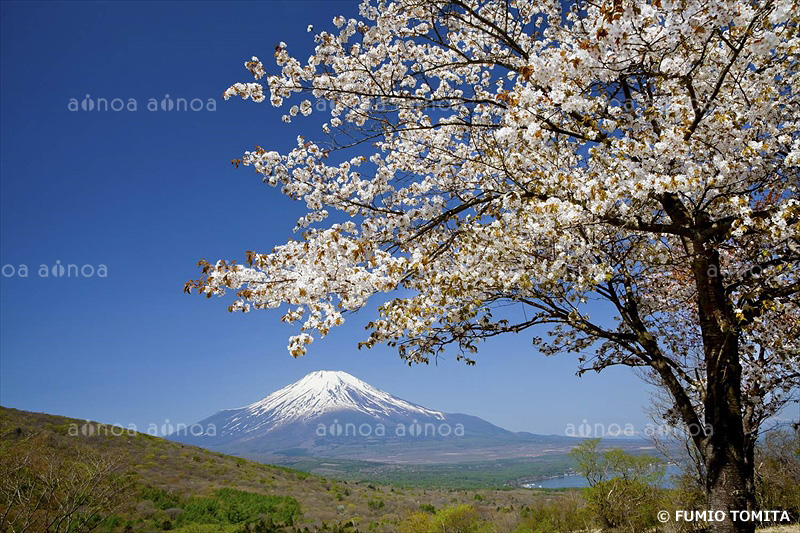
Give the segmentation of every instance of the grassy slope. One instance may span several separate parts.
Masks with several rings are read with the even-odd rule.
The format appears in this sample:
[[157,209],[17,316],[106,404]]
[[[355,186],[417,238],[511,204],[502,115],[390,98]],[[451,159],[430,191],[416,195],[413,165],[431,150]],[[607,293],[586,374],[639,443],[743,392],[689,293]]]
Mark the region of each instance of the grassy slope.
[[[113,436],[110,427],[92,423],[93,433],[89,436],[85,421],[0,407],[0,451],[38,435],[45,435],[55,451],[83,446],[121,458],[121,468],[132,476],[133,484],[128,488],[123,505],[115,511],[126,519],[136,521],[136,530],[153,531],[154,520],[163,518],[161,514],[147,518],[139,511],[143,487],[148,486],[169,491],[185,497],[210,496],[219,488],[232,488],[255,493],[293,496],[300,504],[303,516],[300,526],[318,527],[323,521],[328,523],[355,520],[361,530],[393,531],[392,524],[424,504],[431,504],[437,508],[469,502],[479,509],[517,508],[532,501],[533,493],[528,490],[464,490],[376,486],[363,482],[334,481],[287,468],[266,465],[139,433]],[[400,481],[411,479],[407,473]]]

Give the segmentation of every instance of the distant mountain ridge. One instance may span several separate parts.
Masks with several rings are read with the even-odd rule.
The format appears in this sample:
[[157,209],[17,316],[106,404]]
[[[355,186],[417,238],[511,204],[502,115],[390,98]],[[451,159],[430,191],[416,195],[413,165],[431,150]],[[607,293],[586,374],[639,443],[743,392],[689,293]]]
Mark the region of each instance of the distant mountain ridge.
[[223,410],[183,430],[169,435],[170,439],[232,454],[272,460],[272,456],[295,456],[300,455],[404,461],[420,460],[459,461],[483,458],[534,456],[556,450],[560,452],[574,445],[575,440],[565,437],[535,435],[528,433],[513,433],[474,416],[442,412],[424,407],[384,392],[345,372],[324,370],[314,372],[256,402],[239,408]]

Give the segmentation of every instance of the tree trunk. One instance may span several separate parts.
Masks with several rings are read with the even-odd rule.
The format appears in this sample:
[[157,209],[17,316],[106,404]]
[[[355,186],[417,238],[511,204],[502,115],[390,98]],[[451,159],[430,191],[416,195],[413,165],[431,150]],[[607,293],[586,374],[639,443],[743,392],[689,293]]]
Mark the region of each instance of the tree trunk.
[[[716,533],[751,533],[755,531],[755,523],[749,521],[735,520],[731,511],[754,510],[754,495],[751,490],[753,478],[752,471],[742,459],[741,454],[730,443],[726,443],[724,436],[709,444],[709,454],[706,462],[708,475],[707,482],[708,511],[723,511],[713,517],[713,521],[709,522],[710,530]],[[721,522],[716,520],[722,518]]]
[[718,348],[719,358],[713,358],[715,364],[708,367],[708,391],[705,408],[707,422],[711,429],[706,448],[706,459],[708,510],[713,511],[724,511],[724,520],[711,522],[711,530],[720,533],[752,533],[755,529],[755,523],[736,520],[731,511],[755,510],[753,457],[751,452],[752,446],[744,432],[743,417],[740,405],[741,369],[738,358],[738,343],[728,338],[728,342]]
[[[709,521],[710,530],[716,533],[752,533],[755,529],[755,523],[739,519],[731,511],[746,511],[755,509],[754,478],[750,437],[745,435],[741,395],[742,369],[739,357],[739,333],[736,325],[736,319],[723,286],[718,252],[713,250],[698,254],[694,265],[698,291],[698,308],[704,347],[707,386],[704,407],[706,424],[710,431],[705,444],[706,490],[709,511],[716,512],[713,521]],[[700,245],[695,249],[702,250],[704,246]]]

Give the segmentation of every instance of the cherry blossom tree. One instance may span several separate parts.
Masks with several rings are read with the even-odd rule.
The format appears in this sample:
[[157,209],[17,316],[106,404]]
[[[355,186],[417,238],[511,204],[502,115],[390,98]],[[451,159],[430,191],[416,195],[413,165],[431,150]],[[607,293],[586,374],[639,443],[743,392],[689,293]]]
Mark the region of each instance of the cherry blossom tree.
[[[761,422],[794,397],[800,380],[800,279],[800,200],[798,196],[800,89],[800,11],[797,0],[596,0],[565,4],[552,0],[375,0],[361,3],[359,19],[334,18],[335,30],[317,33],[315,53],[304,63],[291,55],[283,42],[275,46],[276,73],[269,75],[258,57],[244,63],[255,81],[234,84],[223,94],[279,106],[294,100],[283,120],[323,112],[321,131],[298,137],[296,147],[284,154],[257,147],[233,163],[254,167],[266,183],[308,206],[296,229],[299,237],[269,251],[247,251],[244,263],[200,261],[202,276],[186,285],[209,297],[237,291],[230,311],[284,308],[283,321],[301,323],[301,333],[290,338],[288,350],[294,357],[378,293],[398,293],[384,302],[360,347],[388,342],[408,363],[425,362],[449,349],[469,365],[481,339],[528,330],[541,353],[576,352],[581,372],[619,365],[638,367],[670,394],[667,421],[687,427],[707,474],[706,487],[711,510],[753,509],[753,450]],[[728,520],[712,525],[719,531],[751,531],[754,525]],[[498,308],[511,304],[524,308],[524,319]]]

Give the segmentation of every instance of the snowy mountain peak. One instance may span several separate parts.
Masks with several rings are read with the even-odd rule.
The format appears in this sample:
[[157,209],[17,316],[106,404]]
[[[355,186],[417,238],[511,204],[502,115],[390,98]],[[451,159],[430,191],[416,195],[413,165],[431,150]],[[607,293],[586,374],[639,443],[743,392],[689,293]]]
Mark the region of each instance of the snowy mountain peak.
[[287,386],[254,403],[240,409],[241,413],[236,421],[251,427],[253,423],[261,429],[271,429],[294,421],[308,421],[324,414],[339,412],[359,412],[376,418],[409,417],[444,419],[445,413],[428,409],[401,399],[380,390],[345,372],[324,370],[310,373],[298,381]]
[[369,386],[369,385],[348,373],[341,371],[322,370],[310,373],[294,384],[293,385],[301,386],[306,388],[325,389],[327,390],[344,384],[358,387],[363,386]]
[[[178,441],[212,448],[231,453],[284,453],[288,450],[312,450],[316,453],[331,453],[357,438],[362,446],[388,446],[408,439],[429,438],[438,443],[440,439],[469,435],[476,438],[506,438],[513,434],[476,417],[459,414],[449,414],[425,408],[382,391],[345,372],[325,370],[310,373],[299,380],[247,406],[220,411],[194,425],[203,428],[214,428],[213,434],[207,430],[199,435],[192,433],[172,436]],[[397,449],[389,455],[397,458]],[[445,446],[446,451],[455,449]],[[326,430],[322,435],[319,428]]]

